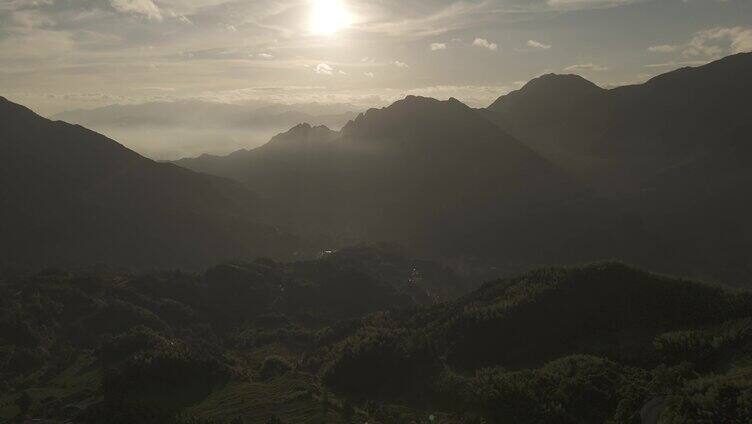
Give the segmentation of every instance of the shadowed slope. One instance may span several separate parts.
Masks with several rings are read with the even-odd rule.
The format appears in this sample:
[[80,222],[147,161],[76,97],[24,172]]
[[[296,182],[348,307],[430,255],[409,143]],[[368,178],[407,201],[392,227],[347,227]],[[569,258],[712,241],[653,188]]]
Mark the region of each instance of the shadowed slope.
[[633,257],[635,262],[657,269],[719,279],[736,284],[748,284],[752,274],[752,226],[748,218],[752,213],[752,199],[746,194],[752,178],[749,162],[752,109],[748,104],[752,94],[752,53],[741,53],[695,68],[684,68],[658,76],[643,84],[602,90],[578,77],[566,76],[545,76],[532,81],[520,90],[502,97],[481,113],[555,163],[580,177],[580,181],[620,205],[626,223],[631,222],[643,236],[643,247]]
[[[338,134],[325,128],[302,125],[276,137],[265,146],[223,157],[189,159],[178,162],[182,166],[239,179],[274,205],[275,218],[305,234],[316,233],[333,234],[335,243],[358,241],[398,241],[430,252],[484,251],[488,245],[479,243],[475,235],[484,232],[499,234],[500,226],[511,227],[530,216],[529,210],[570,197],[578,189],[568,176],[470,108],[455,99],[443,101],[427,98],[409,96],[385,108],[370,110],[348,123]],[[522,235],[508,234],[518,240]]]
[[56,264],[101,262],[137,266],[197,266],[228,257],[286,253],[282,236],[276,230],[253,223],[253,217],[258,215],[259,202],[249,191],[236,182],[192,172],[171,164],[161,164],[142,157],[110,139],[82,127],[45,119],[18,105],[0,98],[0,144],[2,163],[0,173],[2,241],[0,245],[3,259],[8,262]]

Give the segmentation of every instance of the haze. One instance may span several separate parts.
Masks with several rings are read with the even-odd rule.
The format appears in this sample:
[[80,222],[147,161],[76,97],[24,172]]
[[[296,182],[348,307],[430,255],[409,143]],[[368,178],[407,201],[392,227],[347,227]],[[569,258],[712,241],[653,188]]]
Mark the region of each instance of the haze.
[[91,424],[581,424],[752,423],[752,107],[752,0],[0,0],[0,423]]
[[[752,48],[752,3],[742,0],[527,0],[467,1],[434,0],[373,2],[358,0],[271,0],[249,1],[201,0],[88,0],[84,1],[6,0],[0,6],[0,93],[47,116],[73,109],[193,99],[236,104],[259,100],[278,103],[347,103],[356,111],[387,104],[410,93],[441,98],[455,97],[471,106],[483,107],[537,75],[550,72],[579,74],[604,87],[643,82],[660,73],[687,65],[696,65]],[[243,144],[242,136],[211,133],[201,147],[148,149],[137,134],[117,133],[125,144],[160,157],[230,150]],[[262,135],[249,137],[248,147],[260,144],[271,132],[262,131]],[[179,140],[183,129],[178,128],[166,138]]]

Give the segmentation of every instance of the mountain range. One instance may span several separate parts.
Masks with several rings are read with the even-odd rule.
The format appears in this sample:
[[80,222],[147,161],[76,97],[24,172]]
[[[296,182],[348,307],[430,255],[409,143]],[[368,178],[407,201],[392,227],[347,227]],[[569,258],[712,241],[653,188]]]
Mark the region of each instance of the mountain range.
[[308,122],[336,127],[341,127],[356,115],[353,111],[354,106],[347,104],[335,104],[331,105],[314,103],[294,105],[289,105],[261,102],[255,102],[247,104],[231,104],[197,100],[182,100],[167,102],[154,102],[126,105],[111,105],[88,110],[82,109],[67,111],[56,114],[53,118],[94,128],[101,127],[149,127],[186,126],[196,128],[217,127],[238,127],[243,128],[292,126],[300,122]]
[[[226,157],[207,156],[175,163],[197,171],[236,179],[258,193],[274,212],[277,222],[304,236],[329,235],[336,247],[358,241],[378,241],[399,242],[425,254],[454,255],[461,252],[475,254],[490,253],[514,260],[551,260],[555,246],[541,247],[537,240],[546,234],[568,239],[579,237],[576,230],[556,225],[553,204],[558,213],[588,214],[580,203],[598,203],[597,199],[578,197],[584,188],[569,175],[472,109],[455,99],[445,101],[410,96],[385,108],[370,110],[349,123],[338,132],[304,124],[274,138],[267,144],[256,149],[236,152]],[[496,241],[502,233],[507,241],[500,244]]]
[[0,228],[1,232],[0,255],[4,264],[78,265],[100,263],[140,267],[202,267],[224,258],[263,255],[292,254],[297,238],[281,233],[275,228],[257,223],[255,219],[264,207],[256,196],[239,183],[223,178],[196,173],[172,164],[154,162],[97,133],[80,126],[46,119],[21,106],[0,97]]
[[741,282],[750,279],[752,252],[752,200],[746,193],[752,179],[748,162],[751,153],[752,111],[747,104],[752,91],[752,81],[742,76],[752,72],[752,53],[741,53],[695,68],[684,68],[658,76],[643,84],[604,90],[577,76],[546,75],[530,82],[520,90],[501,97],[482,113],[539,153],[569,172],[598,193],[619,203],[627,216],[645,232],[644,248],[654,248],[653,254],[676,269],[681,266],[695,274]]
[[266,146],[222,156],[204,156],[175,162],[182,167],[239,180],[265,198],[279,220],[299,234],[327,233],[335,244],[347,244],[354,240],[399,241],[426,253],[445,257],[472,256],[500,268],[517,264],[556,263],[617,257],[657,270],[743,283],[752,274],[752,232],[747,217],[752,211],[752,204],[744,193],[752,175],[745,164],[752,111],[744,106],[752,90],[752,84],[742,76],[752,71],[752,54],[739,54],[696,68],[685,68],[653,78],[646,83],[607,90],[575,75],[547,75],[534,79],[519,90],[501,97],[486,109],[472,109],[453,99],[444,101],[410,96],[388,107],[365,112],[336,132],[320,126],[300,125],[272,139]]
[[[78,125],[49,120],[0,96],[0,421],[67,423],[221,424],[256,423],[553,423],[748,423],[752,406],[752,250],[749,145],[752,54],[739,54],[699,67],[670,72],[639,85],[606,90],[577,76],[545,75],[480,110],[457,101],[410,96],[389,106],[360,114],[337,131],[321,125],[299,124],[257,148],[166,163],[148,159],[109,138]],[[667,275],[663,272],[702,277],[741,288]],[[589,262],[606,256],[624,259]]]
[[670,168],[743,147],[751,124],[752,112],[746,105],[746,96],[752,89],[750,79],[738,77],[752,70],[752,54],[742,53],[695,68],[684,68],[657,76],[643,84],[604,89],[578,76],[549,74],[532,80],[519,90],[501,97],[481,112],[540,153],[570,171],[610,191],[625,189],[637,189]]
[[746,164],[751,112],[745,105],[752,87],[745,75],[752,71],[752,54],[739,54],[696,68],[681,69],[654,78],[644,84],[605,90],[577,76],[545,75],[504,96],[485,109],[473,109],[454,99],[443,101],[411,95],[387,107],[363,112],[337,131],[321,125],[299,124],[260,147],[223,156],[209,155],[162,164],[148,160],[105,137],[78,126],[46,120],[6,100],[2,102],[4,181],[21,183],[2,183],[5,260],[23,263],[35,258],[60,262],[102,262],[145,265],[207,264],[220,258],[257,255],[289,257],[365,242],[397,242],[416,255],[432,258],[464,268],[485,269],[491,277],[541,264],[568,263],[615,257],[655,270],[746,285],[752,273],[752,230],[749,220],[752,204],[746,194],[752,174]]

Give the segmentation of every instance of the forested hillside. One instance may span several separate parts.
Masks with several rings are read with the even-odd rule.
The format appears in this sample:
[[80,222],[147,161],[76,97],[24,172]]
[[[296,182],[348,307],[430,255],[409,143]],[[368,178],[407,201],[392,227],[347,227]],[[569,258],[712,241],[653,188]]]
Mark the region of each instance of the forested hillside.
[[[407,258],[387,249],[363,246],[312,261],[284,264],[267,260],[219,265],[199,274],[179,272],[132,274],[102,270],[71,272],[53,269],[31,274],[6,269],[0,281],[0,372],[3,380],[0,416],[10,420],[31,417],[74,422],[281,423],[360,422],[392,423],[425,422],[430,414],[443,423],[520,422],[600,422],[637,423],[647,406],[665,422],[741,422],[750,413],[750,349],[752,341],[752,294],[646,273],[618,263],[599,263],[575,268],[545,268],[487,284],[460,298],[448,270],[437,273],[436,265]],[[430,296],[443,290],[445,299]]]

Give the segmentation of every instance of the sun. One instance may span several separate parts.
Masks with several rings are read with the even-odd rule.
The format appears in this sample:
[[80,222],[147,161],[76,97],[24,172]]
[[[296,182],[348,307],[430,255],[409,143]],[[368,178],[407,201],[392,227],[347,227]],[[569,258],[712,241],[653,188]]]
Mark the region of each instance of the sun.
[[311,4],[310,19],[310,30],[312,34],[325,35],[332,34],[346,27],[350,24],[351,19],[350,15],[340,0],[312,0]]

